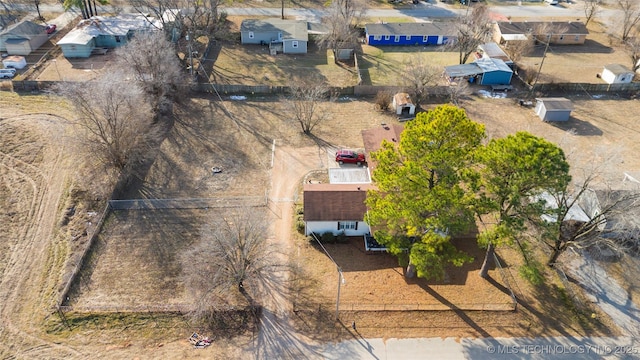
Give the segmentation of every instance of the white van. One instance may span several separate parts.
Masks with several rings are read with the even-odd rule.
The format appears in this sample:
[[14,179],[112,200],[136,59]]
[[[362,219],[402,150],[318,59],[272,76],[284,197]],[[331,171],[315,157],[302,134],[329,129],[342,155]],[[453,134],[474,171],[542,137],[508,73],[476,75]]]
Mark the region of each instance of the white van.
[[10,79],[14,77],[16,72],[16,70],[11,68],[2,68],[4,69],[0,69],[0,79]]
[[558,5],[558,2],[560,1],[556,0],[544,0],[545,3],[552,5]]

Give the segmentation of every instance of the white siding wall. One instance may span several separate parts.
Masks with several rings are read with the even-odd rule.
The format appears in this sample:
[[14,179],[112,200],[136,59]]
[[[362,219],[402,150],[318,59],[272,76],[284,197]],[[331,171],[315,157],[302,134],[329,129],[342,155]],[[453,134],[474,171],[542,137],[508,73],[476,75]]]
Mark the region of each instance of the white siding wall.
[[[330,231],[336,235],[342,231],[338,229],[338,221],[307,221],[305,234],[308,235],[313,232],[321,234]],[[345,230],[345,234],[348,236],[358,236],[366,234],[370,232],[370,229],[367,223],[363,221],[358,221],[357,230],[349,229],[351,230]]]

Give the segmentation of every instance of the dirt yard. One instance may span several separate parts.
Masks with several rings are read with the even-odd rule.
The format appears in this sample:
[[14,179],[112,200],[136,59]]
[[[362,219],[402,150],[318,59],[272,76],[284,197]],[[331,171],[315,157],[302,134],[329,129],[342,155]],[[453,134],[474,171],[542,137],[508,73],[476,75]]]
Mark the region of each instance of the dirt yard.
[[[3,356],[18,353],[36,357],[56,356],[81,357],[92,351],[104,351],[104,347],[96,348],[95,341],[112,346],[110,355],[138,356],[151,349],[158,356],[185,357],[193,354],[183,337],[190,329],[189,324],[163,323],[161,318],[125,325],[134,332],[107,330],[118,324],[130,324],[125,317],[107,323],[86,319],[71,331],[56,328],[45,334],[42,326],[56,321],[48,309],[53,305],[66,261],[74,249],[72,229],[60,234],[59,221],[63,219],[76,169],[82,169],[68,157],[69,148],[53,141],[65,132],[57,120],[74,116],[63,106],[47,97],[0,93],[3,111],[0,125],[2,185],[0,200],[7,211],[2,213],[0,226],[9,231],[2,234],[1,285],[2,336],[0,350]],[[362,147],[360,130],[396,121],[391,115],[376,112],[371,101],[345,98],[333,107],[333,116],[318,128],[313,139],[301,135],[296,124],[289,121],[279,103],[267,98],[220,102],[206,97],[195,98],[179,111],[175,130],[165,142],[138,195],[151,198],[238,196],[259,196],[272,187],[271,150],[275,138],[277,149],[287,149],[289,156],[276,168],[281,179],[300,172],[296,169],[326,168],[326,151],[338,147]],[[197,234],[197,223],[206,219],[201,213],[186,211],[150,218],[143,213],[122,213],[109,221],[95,256],[99,265],[94,268],[84,294],[70,302],[100,305],[150,304],[156,298],[172,304],[182,300],[174,262],[160,261],[182,247],[181,240]],[[531,110],[517,106],[513,99],[485,99],[474,96],[463,103],[471,118],[485,124],[490,137],[500,137],[523,129],[558,143],[570,154],[575,172],[612,154],[616,156],[605,175],[610,181],[621,181],[623,172],[640,172],[640,161],[632,155],[638,151],[633,114],[640,110],[638,100],[573,98],[576,108],[570,121],[560,126],[541,122]],[[356,318],[364,336],[527,336],[561,334],[615,334],[604,315],[595,323],[586,323],[569,310],[558,323],[558,306],[568,306],[552,276],[549,286],[538,290],[528,287],[513,273],[516,290],[528,304],[515,313],[500,313],[499,317],[483,312],[442,311],[413,313],[344,311],[341,315],[344,323]],[[359,243],[333,246],[332,253],[344,263],[345,275],[342,297],[344,308],[358,304],[434,304],[438,301],[462,307],[481,292],[488,303],[508,301],[501,278],[495,275],[493,289],[478,281],[476,262],[463,272],[450,274],[449,283],[406,283],[394,259],[386,255],[363,255]],[[318,276],[315,291],[324,294],[323,303],[331,303],[336,291],[337,274],[315,247],[299,244],[300,254],[316,262],[326,278]],[[349,333],[333,327],[330,314],[326,319],[310,319],[301,311],[300,330],[312,333],[327,329],[325,339],[344,337]],[[408,292],[400,294],[381,291],[386,284],[404,285]],[[153,282],[135,286],[137,278],[134,274],[159,275]],[[450,289],[464,284],[476,286],[471,294]],[[516,257],[501,253],[510,272]],[[219,178],[209,172],[213,165],[224,168]],[[97,210],[86,207],[75,210],[85,214]],[[392,326],[411,321],[412,328]],[[233,349],[227,340],[216,345]],[[278,206],[287,207],[292,204],[285,199]],[[118,288],[118,281],[127,282],[127,287]],[[138,228],[127,227],[132,219]],[[83,222],[90,223],[92,218],[81,218]],[[478,250],[469,249],[480,258]],[[227,117],[224,107],[234,118]]]

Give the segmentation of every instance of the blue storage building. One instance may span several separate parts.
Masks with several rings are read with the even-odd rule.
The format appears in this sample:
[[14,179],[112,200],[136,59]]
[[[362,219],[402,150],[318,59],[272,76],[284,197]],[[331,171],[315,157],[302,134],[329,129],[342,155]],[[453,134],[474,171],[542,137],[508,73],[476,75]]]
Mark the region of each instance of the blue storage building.
[[503,60],[487,58],[483,58],[468,64],[455,65],[445,67],[445,73],[450,80],[457,79],[468,79],[470,83],[476,81],[481,85],[509,85],[513,74],[513,71],[506,64]]
[[450,23],[376,23],[365,25],[366,43],[373,46],[398,46],[421,45],[442,45],[456,40],[456,31],[454,26]]

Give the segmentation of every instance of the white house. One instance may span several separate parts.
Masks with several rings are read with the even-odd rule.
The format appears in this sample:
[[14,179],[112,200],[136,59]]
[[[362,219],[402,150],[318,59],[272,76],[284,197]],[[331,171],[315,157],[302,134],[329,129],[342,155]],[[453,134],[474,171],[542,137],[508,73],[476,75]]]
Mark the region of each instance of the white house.
[[609,64],[604,66],[601,77],[606,83],[610,84],[627,83],[631,83],[634,77],[634,72],[623,65],[619,64]]
[[336,235],[344,231],[346,236],[361,236],[370,232],[368,224],[364,221],[367,210],[365,203],[367,190],[371,188],[371,184],[304,184],[304,210],[305,234],[331,232]]

